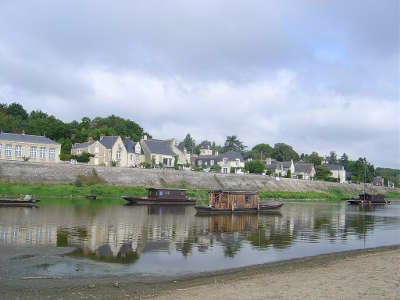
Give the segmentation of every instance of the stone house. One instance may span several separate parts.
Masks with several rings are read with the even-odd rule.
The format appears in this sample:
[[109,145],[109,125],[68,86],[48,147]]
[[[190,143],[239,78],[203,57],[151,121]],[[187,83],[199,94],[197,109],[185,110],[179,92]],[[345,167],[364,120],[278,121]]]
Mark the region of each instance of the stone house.
[[58,143],[44,136],[28,135],[23,132],[20,134],[6,133],[0,132],[0,159],[20,161],[28,160],[32,162],[43,162],[56,163],[60,162],[61,144]]
[[316,174],[315,168],[313,163],[308,163],[301,161],[297,162],[296,162],[294,166],[295,168],[294,176],[297,178],[306,180],[310,180],[314,178]]
[[200,152],[199,156],[211,156],[213,155],[212,146],[210,142],[208,141],[203,141],[199,146]]
[[96,165],[105,166],[109,165],[107,149],[99,141],[95,141],[92,137],[89,137],[87,142],[81,143],[76,143],[72,145],[71,152],[72,155],[80,155],[85,152],[94,155],[90,159],[88,163],[90,165]]
[[241,153],[233,151],[229,151],[218,155],[202,155],[198,156],[195,160],[195,166],[203,168],[208,170],[215,165],[218,165],[221,169],[221,173],[226,174],[232,173],[239,174],[243,173],[244,165],[245,167],[245,162]]
[[267,158],[265,162],[265,168],[270,171],[273,176],[280,176],[285,177],[288,175],[289,169],[292,177],[295,172],[295,168],[293,160],[281,162],[271,158]]
[[139,142],[135,142],[133,141],[128,137],[127,137],[123,139],[123,140],[127,153],[127,166],[130,167],[140,167],[143,162],[145,161],[144,158],[144,153],[142,148]]
[[337,164],[326,164],[327,169],[332,173],[331,177],[337,179],[338,179],[339,182],[342,183],[346,182],[346,171],[344,168],[344,166]]
[[177,164],[179,168],[183,168],[188,162],[185,155],[176,145],[174,139],[163,140],[155,139],[149,139],[148,140],[146,136],[139,142],[143,150],[145,162],[155,166],[167,168],[175,168],[175,161],[177,158]]

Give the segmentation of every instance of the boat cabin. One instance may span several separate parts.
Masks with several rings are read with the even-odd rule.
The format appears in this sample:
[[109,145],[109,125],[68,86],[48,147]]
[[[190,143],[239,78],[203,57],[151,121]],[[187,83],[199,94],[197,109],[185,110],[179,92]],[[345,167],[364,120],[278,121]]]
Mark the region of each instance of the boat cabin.
[[186,189],[180,189],[160,188],[148,188],[148,199],[151,200],[187,200],[186,193]]
[[220,209],[240,209],[244,208],[248,209],[252,208],[257,209],[258,205],[259,197],[258,192],[250,191],[245,191],[223,190],[210,190],[209,193],[209,206]]
[[380,194],[373,195],[373,194],[364,193],[359,195],[359,199],[363,201],[372,202],[385,202],[385,200],[384,195]]

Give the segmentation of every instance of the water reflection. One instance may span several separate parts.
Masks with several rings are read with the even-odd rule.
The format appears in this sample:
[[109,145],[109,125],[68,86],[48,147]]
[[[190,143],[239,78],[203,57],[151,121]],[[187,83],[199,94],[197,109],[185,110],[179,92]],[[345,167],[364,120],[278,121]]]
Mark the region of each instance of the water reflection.
[[[88,259],[112,263],[133,264],[141,260],[142,255],[165,254],[164,259],[173,258],[177,252],[187,260],[195,261],[194,257],[205,254],[216,255],[221,251],[226,259],[235,259],[241,253],[251,253],[254,257],[238,258],[238,264],[249,264],[262,262],[271,258],[265,255],[281,253],[283,258],[292,256],[343,250],[365,246],[376,246],[393,243],[400,243],[396,234],[400,228],[400,202],[395,202],[386,209],[361,209],[343,204],[296,203],[286,204],[281,211],[267,215],[227,215],[203,217],[196,217],[193,207],[121,206],[100,207],[82,206],[65,207],[55,206],[43,206],[37,209],[9,208],[0,210],[0,245],[48,245],[58,247],[71,246],[77,248],[70,254],[75,257],[84,257]],[[307,245],[307,253],[302,249]],[[263,252],[264,256],[256,255]],[[363,244],[357,243],[361,239]]]

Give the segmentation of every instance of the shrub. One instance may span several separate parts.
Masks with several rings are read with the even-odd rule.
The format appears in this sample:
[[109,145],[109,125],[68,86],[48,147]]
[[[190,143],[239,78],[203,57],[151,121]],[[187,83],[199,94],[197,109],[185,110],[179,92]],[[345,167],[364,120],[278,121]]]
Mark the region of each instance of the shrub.
[[261,174],[264,172],[264,165],[261,161],[255,160],[251,161],[250,161],[245,164],[245,171],[250,172],[248,173]]

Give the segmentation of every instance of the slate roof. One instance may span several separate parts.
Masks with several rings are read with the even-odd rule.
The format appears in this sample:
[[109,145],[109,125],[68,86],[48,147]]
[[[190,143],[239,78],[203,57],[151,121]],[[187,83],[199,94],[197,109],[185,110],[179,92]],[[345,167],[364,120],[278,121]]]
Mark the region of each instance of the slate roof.
[[128,153],[134,153],[135,151],[135,147],[136,143],[134,142],[129,138],[124,138],[123,141],[125,147]]
[[310,174],[314,165],[311,163],[302,162],[298,162],[296,163],[295,164],[295,172],[301,173],[305,173]]
[[182,143],[179,143],[177,147],[180,151],[184,152],[185,150],[185,146],[184,142],[180,142]]
[[19,134],[7,133],[1,132],[0,135],[0,140],[10,141],[15,142],[34,143],[39,144],[48,144],[59,145],[58,143],[44,136],[31,135],[23,134]]
[[221,156],[207,155],[203,155],[205,156],[200,156],[195,159],[195,164],[198,165],[198,161],[201,161],[203,165],[205,161],[208,165],[212,159],[214,162],[215,163],[220,162],[222,160]]
[[112,148],[114,144],[118,138],[120,136],[103,136],[100,141],[101,145],[102,143],[106,149],[112,149]]
[[220,157],[225,158],[227,158],[229,160],[234,160],[239,159],[240,161],[244,161],[244,159],[241,153],[239,152],[233,151],[230,151],[220,154]]
[[96,141],[88,141],[90,142],[78,143],[73,144],[72,148],[77,149],[85,149],[87,148],[95,142]]
[[285,161],[281,162],[281,163],[283,167],[283,168],[287,168],[287,169],[291,167],[291,163],[293,162],[290,161]]
[[337,164],[328,164],[325,166],[329,169],[327,170],[334,171],[339,171],[344,169],[345,168],[341,165]]
[[199,146],[201,150],[202,149],[211,149],[211,142],[204,140],[206,141],[201,142]]
[[151,153],[156,154],[160,154],[173,156],[176,154],[172,151],[171,144],[171,140],[161,140],[153,139],[149,139],[143,141],[148,148]]
[[272,159],[271,164],[265,164],[265,168],[271,170],[271,171],[275,171],[277,169],[281,169],[281,162],[278,162],[274,160],[273,161]]

